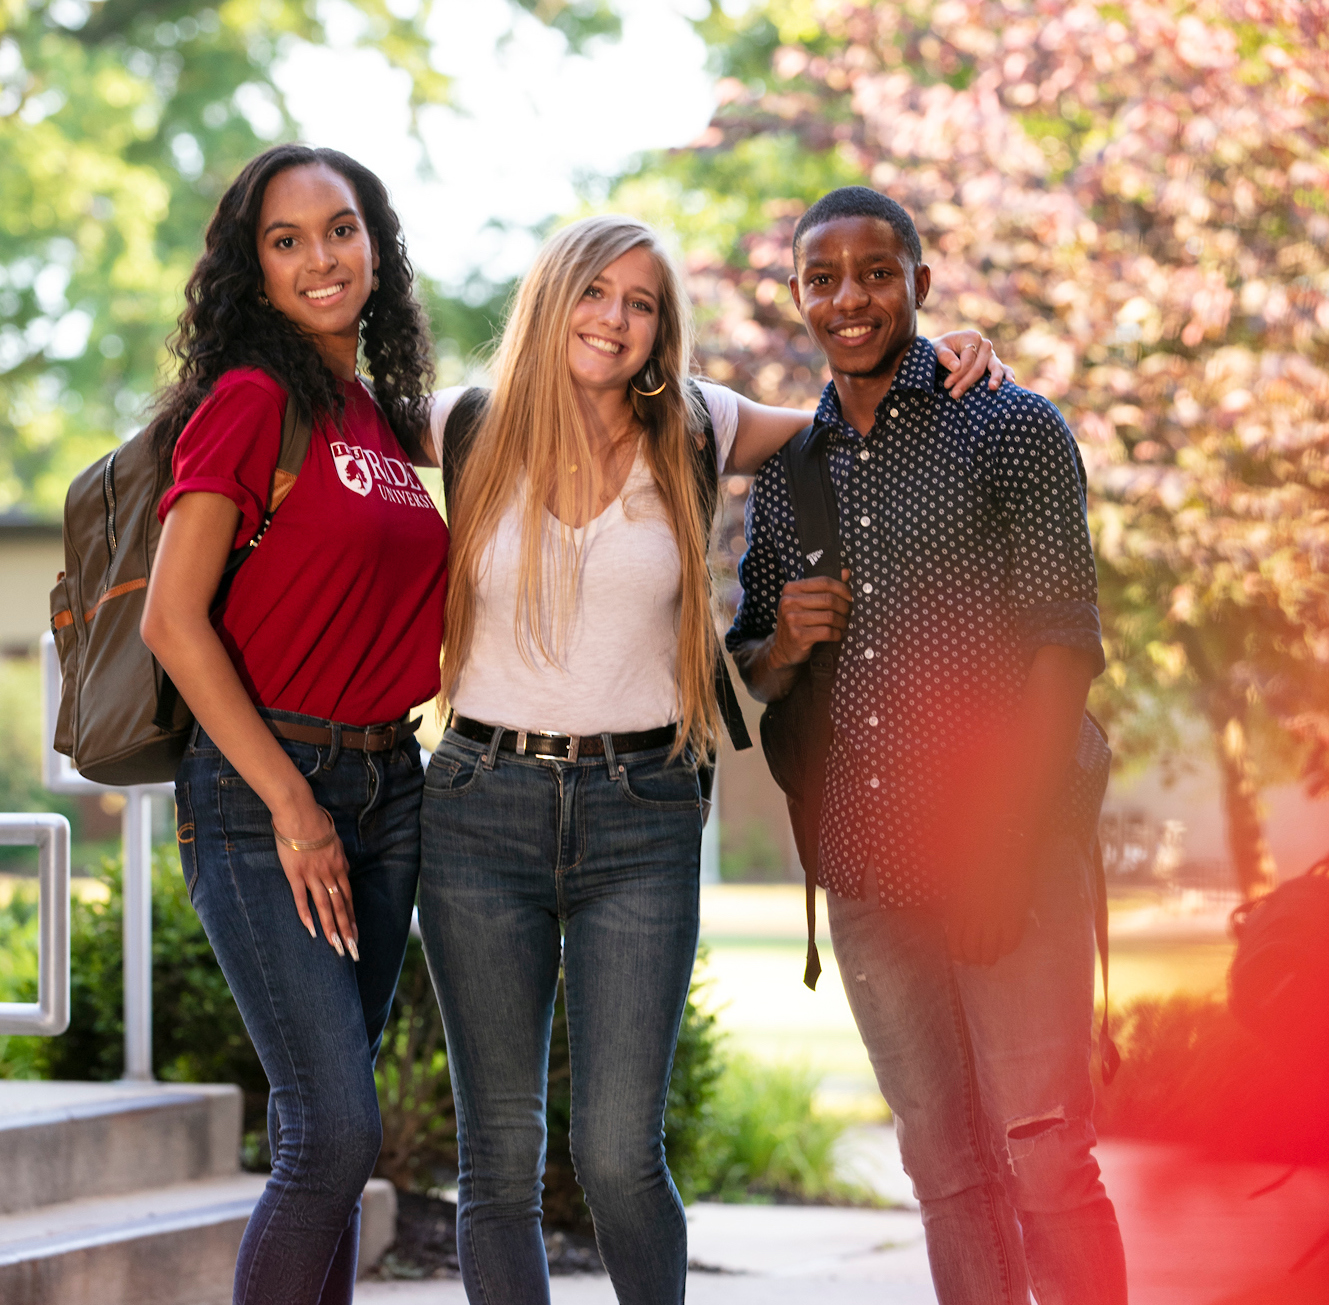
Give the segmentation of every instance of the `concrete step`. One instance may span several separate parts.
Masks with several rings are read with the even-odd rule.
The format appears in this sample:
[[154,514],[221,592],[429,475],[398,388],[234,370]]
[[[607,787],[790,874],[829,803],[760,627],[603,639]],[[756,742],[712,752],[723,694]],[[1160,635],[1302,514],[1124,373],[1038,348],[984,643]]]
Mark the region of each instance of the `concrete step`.
[[240,1090],[231,1085],[0,1081],[0,1215],[76,1200],[123,1194],[237,1173],[242,1103]]
[[[263,1175],[235,1174],[122,1195],[71,1201],[0,1217],[0,1301],[14,1305],[229,1305],[237,1249],[245,1226],[266,1181]],[[389,1182],[372,1179],[364,1193],[360,1263],[362,1271],[371,1268],[395,1238],[396,1195]]]

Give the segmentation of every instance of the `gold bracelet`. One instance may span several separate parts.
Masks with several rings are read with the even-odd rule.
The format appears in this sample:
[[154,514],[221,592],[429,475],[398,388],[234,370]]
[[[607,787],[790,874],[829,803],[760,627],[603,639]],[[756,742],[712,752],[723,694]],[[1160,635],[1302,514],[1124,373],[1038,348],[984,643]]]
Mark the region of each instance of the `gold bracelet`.
[[274,821],[273,826],[274,836],[279,843],[299,852],[306,852],[319,850],[331,844],[336,837],[335,824],[331,815],[324,807],[319,806],[319,810],[323,812],[329,823],[330,831],[325,837],[315,840],[298,840],[285,837],[276,830]]

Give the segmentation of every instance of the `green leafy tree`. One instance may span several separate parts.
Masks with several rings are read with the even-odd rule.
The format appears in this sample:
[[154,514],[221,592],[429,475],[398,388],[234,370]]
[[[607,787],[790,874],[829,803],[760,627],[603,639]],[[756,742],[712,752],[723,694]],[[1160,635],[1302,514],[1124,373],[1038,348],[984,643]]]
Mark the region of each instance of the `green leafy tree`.
[[[215,202],[244,161],[275,139],[293,137],[295,128],[272,76],[275,63],[293,43],[326,40],[320,7],[297,0],[225,0],[207,7],[174,0],[0,0],[0,512],[19,504],[46,516],[58,514],[71,476],[137,426],[166,361],[163,344],[179,313],[181,292]],[[408,18],[385,0],[347,0],[360,19],[359,43],[376,50],[409,77],[411,111],[449,103],[450,82],[432,66],[427,30],[434,0],[421,0]],[[525,9],[563,33],[574,50],[596,36],[614,36],[619,21],[607,0],[513,0],[514,14]],[[488,336],[466,304],[428,288],[442,330],[460,330],[456,351],[464,354]]]
[[[1207,729],[1222,778],[1230,851],[1241,888],[1256,893],[1273,879],[1258,803],[1259,786],[1302,768],[1313,790],[1329,788],[1329,200],[1329,6],[1322,0],[1039,0],[912,0],[890,5],[824,0],[767,0],[734,17],[716,0],[698,27],[711,46],[722,102],[708,130],[689,148],[646,160],[610,200],[672,222],[688,251],[707,371],[765,400],[806,403],[824,382],[820,357],[806,340],[786,288],[792,227],[810,199],[830,185],[861,181],[891,194],[913,213],[934,269],[932,311],[985,329],[1027,384],[1057,401],[1081,441],[1089,473],[1109,668],[1094,698],[1125,753],[1180,755],[1196,720]],[[741,547],[735,511],[723,536]]]

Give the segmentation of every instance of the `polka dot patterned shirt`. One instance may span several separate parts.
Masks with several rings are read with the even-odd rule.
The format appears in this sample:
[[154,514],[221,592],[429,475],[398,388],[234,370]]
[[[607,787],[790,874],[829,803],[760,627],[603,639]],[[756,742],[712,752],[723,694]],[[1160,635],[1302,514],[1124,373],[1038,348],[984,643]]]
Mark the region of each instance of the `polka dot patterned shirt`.
[[[1008,382],[994,393],[981,384],[957,401],[946,391],[932,346],[920,337],[910,347],[866,437],[842,418],[834,384],[827,385],[814,420],[827,429],[831,474],[838,501],[842,550],[854,597],[832,700],[833,733],[820,832],[819,881],[828,891],[861,898],[864,864],[873,863],[883,906],[924,906],[942,899],[978,768],[1001,763],[1000,743],[1037,648],[1052,643],[1086,651],[1103,670],[1094,561],[1087,527],[1083,465],[1067,425],[1050,401]],[[744,593],[726,643],[730,649],[773,633],[782,585],[804,576],[783,460],[774,456],[755,480],[745,512],[747,550],[738,570]]]

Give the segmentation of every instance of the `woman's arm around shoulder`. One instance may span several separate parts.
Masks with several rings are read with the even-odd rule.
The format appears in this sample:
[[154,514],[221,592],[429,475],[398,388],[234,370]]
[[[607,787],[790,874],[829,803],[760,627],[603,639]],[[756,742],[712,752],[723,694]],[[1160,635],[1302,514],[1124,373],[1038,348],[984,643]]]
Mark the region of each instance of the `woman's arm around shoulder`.
[[[734,393],[737,404],[737,429],[728,455],[721,469],[725,475],[752,475],[792,437],[811,422],[814,410],[777,407],[757,403]],[[996,389],[1006,380],[1014,380],[1013,372],[996,355],[991,341],[971,329],[948,333],[932,341],[939,362],[952,373],[943,384],[957,400],[985,375],[990,375],[989,388]]]

